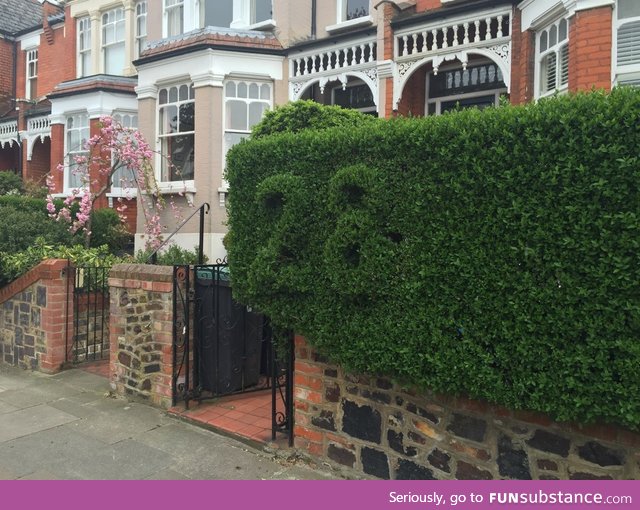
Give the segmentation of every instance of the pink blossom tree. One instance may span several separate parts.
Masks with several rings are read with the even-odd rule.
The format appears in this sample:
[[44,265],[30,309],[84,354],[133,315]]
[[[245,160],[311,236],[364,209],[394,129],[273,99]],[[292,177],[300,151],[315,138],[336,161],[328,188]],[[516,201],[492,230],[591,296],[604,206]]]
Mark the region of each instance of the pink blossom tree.
[[[125,196],[118,199],[119,203],[116,210],[122,222],[126,221],[127,206],[125,201],[134,198],[133,193],[137,196],[145,218],[146,249],[154,249],[162,244],[161,211],[166,208],[166,203],[159,191],[152,166],[154,152],[138,130],[124,127],[110,116],[103,116],[99,121],[100,132],[86,141],[82,153],[71,158],[69,171],[75,176],[77,185],[65,199],[61,208],[57,210],[54,203],[55,179],[53,175],[49,174],[46,181],[49,192],[47,199],[47,208],[50,216],[56,220],[68,222],[73,233],[80,232],[84,233],[85,247],[89,246],[91,234],[91,215],[97,200],[109,190],[117,173],[120,187],[125,190]],[[171,208],[175,215],[179,216],[179,210],[171,200]],[[72,205],[76,202],[80,203],[77,212],[72,213]],[[64,173],[65,164],[58,164],[57,171]]]

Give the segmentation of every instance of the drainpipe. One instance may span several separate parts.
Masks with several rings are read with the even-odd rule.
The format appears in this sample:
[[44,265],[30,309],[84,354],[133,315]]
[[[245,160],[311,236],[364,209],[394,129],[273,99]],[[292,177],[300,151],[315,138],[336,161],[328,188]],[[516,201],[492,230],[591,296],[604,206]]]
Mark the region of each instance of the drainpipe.
[[311,9],[311,37],[312,39],[316,39],[317,29],[317,0],[312,0]]
[[[19,104],[17,101],[17,69],[18,47],[18,41],[14,41],[13,47],[12,78],[12,100],[14,101],[15,109],[19,111]],[[18,112],[18,122],[17,126],[18,138],[18,168],[16,169],[17,173],[24,182],[23,162],[22,145],[22,141],[20,138],[20,112]]]

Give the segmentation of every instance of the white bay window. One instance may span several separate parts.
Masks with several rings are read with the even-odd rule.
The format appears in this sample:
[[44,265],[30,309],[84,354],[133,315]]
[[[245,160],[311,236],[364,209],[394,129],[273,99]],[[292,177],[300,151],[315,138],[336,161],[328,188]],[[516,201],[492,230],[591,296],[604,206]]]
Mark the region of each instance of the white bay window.
[[84,185],[80,169],[83,165],[77,163],[78,158],[85,158],[89,155],[86,144],[89,138],[89,119],[88,114],[83,112],[74,114],[67,116],[65,127],[65,169],[64,182],[65,190],[78,189]]
[[562,18],[544,29],[539,31],[536,36],[536,97],[542,97],[567,90],[569,78],[569,29],[567,19]]
[[160,182],[190,181],[194,179],[195,118],[195,93],[192,85],[183,84],[160,89],[158,99],[158,136],[160,143],[161,162],[160,167]]

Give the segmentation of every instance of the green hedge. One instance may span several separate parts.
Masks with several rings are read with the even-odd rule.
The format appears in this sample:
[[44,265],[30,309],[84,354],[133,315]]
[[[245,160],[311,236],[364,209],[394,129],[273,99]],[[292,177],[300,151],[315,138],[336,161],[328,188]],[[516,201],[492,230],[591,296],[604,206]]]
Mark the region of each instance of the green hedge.
[[640,280],[640,90],[620,89],[609,95],[597,93],[550,99],[522,107],[462,111],[438,117],[370,123],[366,127],[269,136],[236,146],[228,155],[229,203],[229,260],[237,298],[266,312],[277,325],[293,328],[330,357],[350,370],[389,376],[439,392],[469,395],[513,408],[543,411],[559,420],[608,421],[637,429],[640,424],[640,294],[637,287]]

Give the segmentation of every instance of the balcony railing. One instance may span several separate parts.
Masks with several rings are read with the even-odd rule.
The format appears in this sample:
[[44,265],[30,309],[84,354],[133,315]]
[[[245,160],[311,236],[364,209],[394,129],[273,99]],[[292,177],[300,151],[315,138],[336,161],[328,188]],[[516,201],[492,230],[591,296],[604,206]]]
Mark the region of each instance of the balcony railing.
[[296,78],[326,72],[345,70],[361,64],[375,63],[376,59],[377,44],[374,42],[363,42],[356,44],[350,45],[340,48],[322,51],[306,56],[293,59],[292,64],[292,77]]
[[27,121],[27,130],[29,135],[49,134],[51,129],[50,124],[50,120],[48,116],[44,116],[40,117],[32,118]]
[[474,46],[484,46],[493,41],[497,43],[510,35],[510,12],[483,16],[468,20],[430,26],[425,26],[418,29],[400,34],[396,37],[395,52],[396,58],[426,56],[430,54],[459,50]]
[[6,144],[11,142],[17,140],[18,134],[17,125],[17,121],[9,121],[11,122],[0,123],[0,147],[2,147]]

